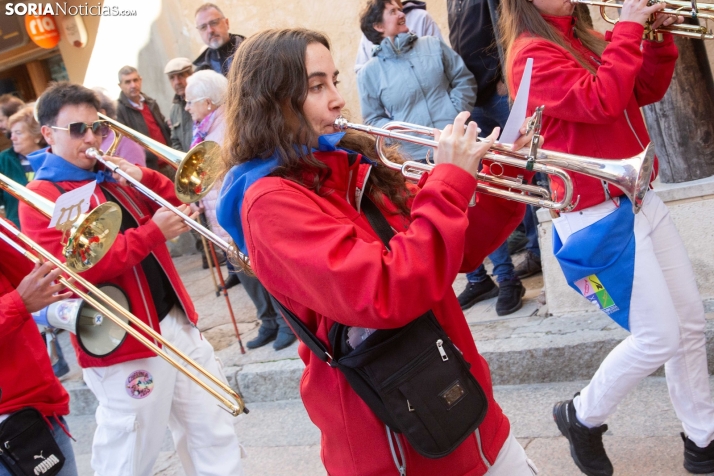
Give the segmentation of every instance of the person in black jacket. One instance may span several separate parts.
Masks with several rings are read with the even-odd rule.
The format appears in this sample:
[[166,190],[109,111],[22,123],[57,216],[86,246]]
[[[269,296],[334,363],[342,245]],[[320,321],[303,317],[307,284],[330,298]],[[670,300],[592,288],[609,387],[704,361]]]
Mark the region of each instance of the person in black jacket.
[[241,35],[229,33],[229,21],[217,5],[210,3],[205,3],[198,8],[195,15],[196,27],[207,47],[193,62],[196,71],[210,69],[226,76],[231,65],[234,53],[245,37]]
[[[119,86],[121,90],[117,105],[117,121],[140,133],[166,145],[170,145],[170,131],[166,120],[160,110],[156,101],[141,91],[142,79],[135,67],[125,66],[118,71]],[[173,179],[174,171],[169,165],[160,163],[158,158],[151,152],[146,151],[146,167],[159,171]]]
[[[477,122],[486,136],[496,127],[504,128],[510,112],[507,89],[503,80],[501,62],[494,31],[492,14],[496,14],[497,0],[447,0],[449,37],[453,49],[458,53],[477,81],[477,97],[471,120]],[[498,287],[488,275],[483,264],[467,275],[468,283],[465,289],[458,297],[462,309],[468,309],[478,302],[497,296],[496,311],[499,316],[511,314],[521,308],[525,289],[516,273],[508,251],[508,246],[505,242],[489,256],[493,264],[493,274],[497,277]]]

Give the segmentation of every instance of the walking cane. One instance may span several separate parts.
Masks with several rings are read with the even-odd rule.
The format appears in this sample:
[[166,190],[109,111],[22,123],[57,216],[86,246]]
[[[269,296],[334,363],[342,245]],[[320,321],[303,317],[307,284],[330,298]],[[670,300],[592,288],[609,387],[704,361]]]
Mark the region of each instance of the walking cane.
[[[220,295],[220,290],[222,288],[223,292],[229,312],[239,344],[242,354],[246,354],[242,341],[237,325],[237,324],[224,281],[213,243],[207,242],[204,236],[201,234],[202,241],[214,284],[216,287],[216,295]],[[215,268],[219,279],[221,288],[216,285],[215,277],[213,273],[213,264],[215,264]],[[205,216],[202,212],[199,216],[205,220]],[[210,256],[209,253],[209,246],[210,248]]]
[[222,275],[213,243],[209,242],[208,244],[210,248],[212,256],[216,265],[216,269],[223,292],[234,328],[240,347],[242,355],[246,353],[242,342],[235,318],[226,287],[225,282]]

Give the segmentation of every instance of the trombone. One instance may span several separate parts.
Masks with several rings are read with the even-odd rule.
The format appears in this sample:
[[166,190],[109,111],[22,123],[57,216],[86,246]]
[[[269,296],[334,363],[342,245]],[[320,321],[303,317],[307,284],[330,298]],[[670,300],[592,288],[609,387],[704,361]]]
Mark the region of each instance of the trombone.
[[[122,177],[135,188],[140,192],[159,205],[168,209],[182,218],[185,224],[191,228],[226,252],[229,258],[247,263],[249,258],[241,252],[235,247],[224,240],[210,230],[204,227],[179,210],[165,199],[119,168],[119,166],[105,160],[102,152],[94,148],[89,148],[84,153],[89,157],[94,158],[101,163],[111,171]],[[138,133],[131,131],[134,135]]]
[[[57,225],[65,234],[66,244],[63,239],[64,247],[62,253],[68,266],[77,272],[85,271],[95,264],[108,252],[120,231],[121,219],[121,210],[119,206],[110,202],[99,205],[88,213],[81,213],[81,204],[69,209],[63,208]],[[55,204],[49,200],[23,186],[4,175],[0,174],[0,188],[17,199],[27,204],[51,220],[55,209]]]
[[[0,238],[35,264],[40,263],[43,259],[49,261],[70,277],[59,276],[58,280],[69,289],[78,295],[111,320],[117,325],[189,378],[218,400],[231,415],[235,416],[248,411],[241,396],[225,383],[203,368],[165,339],[148,325],[132,314],[102,291],[90,283],[28,237],[4,220],[0,220],[0,225],[28,247],[33,253],[23,248],[13,240],[6,232],[0,231]],[[188,370],[183,368],[180,363],[139,331],[140,330],[172,352],[186,364],[194,369],[223,391],[225,395],[220,393]],[[84,287],[88,292],[82,291],[78,285]],[[113,308],[111,312],[107,307]]]
[[105,153],[106,155],[113,156],[122,137],[126,137],[153,153],[173,167],[177,169],[174,185],[177,197],[184,203],[192,203],[204,197],[210,190],[218,178],[218,168],[214,165],[220,155],[220,146],[214,141],[205,141],[193,147],[185,154],[135,131],[99,112],[99,118],[108,124],[110,128],[115,134],[114,141]]
[[[658,40],[658,31],[666,31],[672,34],[696,39],[707,40],[714,39],[714,35],[708,25],[708,20],[714,20],[714,16],[709,12],[714,12],[714,4],[706,3],[698,3],[694,0],[689,2],[677,0],[650,0],[648,4],[663,3],[666,8],[658,12],[649,19],[645,28],[645,37],[650,40]],[[681,16],[695,20],[702,18],[707,26],[687,24],[676,24],[651,30],[650,26],[656,15]],[[617,21],[609,16],[606,11],[607,8],[622,8],[623,5],[613,0],[569,0],[574,4],[582,4],[599,7],[601,16],[606,22],[614,25]]]
[[[650,145],[641,153],[628,159],[618,160],[607,160],[545,150],[536,150],[539,136],[535,135],[530,152],[526,154],[512,151],[510,144],[497,143],[491,146],[484,159],[492,161],[491,167],[492,175],[477,173],[477,191],[503,198],[559,211],[570,211],[578,204],[579,196],[573,201],[573,183],[567,171],[578,172],[610,183],[621,189],[632,202],[633,212],[637,213],[642,206],[654,165],[655,148]],[[335,122],[334,127],[338,130],[353,129],[377,136],[376,150],[381,160],[388,168],[400,170],[407,179],[418,181],[423,174],[432,170],[435,165],[412,161],[406,161],[401,164],[390,161],[382,151],[383,139],[388,138],[409,142],[430,147],[438,147],[438,141],[408,135],[406,132],[434,137],[434,128],[399,122],[391,122],[380,128],[350,123],[341,116]],[[565,190],[564,197],[559,201],[550,200],[550,192],[544,188],[522,183],[522,177],[511,178],[502,176],[502,164],[539,172],[558,177],[563,181]],[[539,131],[540,107],[536,112],[536,117],[529,126]],[[501,173],[495,173],[494,165],[500,166]]]

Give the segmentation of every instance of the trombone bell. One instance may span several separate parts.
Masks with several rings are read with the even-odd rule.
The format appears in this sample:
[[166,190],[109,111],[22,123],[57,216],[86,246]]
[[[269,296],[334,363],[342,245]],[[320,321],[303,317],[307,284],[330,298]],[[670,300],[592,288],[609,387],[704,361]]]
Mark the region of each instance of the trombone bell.
[[[116,203],[106,202],[93,209],[87,214],[81,214],[72,222],[67,224],[65,231],[68,237],[63,249],[63,255],[68,266],[78,272],[86,271],[99,261],[108,251],[119,233],[122,219],[121,209]],[[8,193],[20,201],[30,206],[49,219],[53,216],[55,206],[53,202],[30,190],[0,173],[0,189]]]
[[175,185],[175,191],[178,198],[185,203],[192,203],[199,200],[205,196],[215,183],[218,177],[218,167],[215,165],[220,158],[220,147],[215,141],[204,141],[189,150],[179,164],[176,172]]
[[100,113],[99,118],[107,123],[115,134],[114,142],[106,152],[107,155],[113,155],[118,144],[123,136],[135,142],[143,148],[153,153],[177,170],[174,184],[177,197],[184,203],[192,203],[204,197],[210,190],[218,178],[218,161],[220,157],[220,146],[214,141],[205,141],[197,145],[185,154],[140,133]]

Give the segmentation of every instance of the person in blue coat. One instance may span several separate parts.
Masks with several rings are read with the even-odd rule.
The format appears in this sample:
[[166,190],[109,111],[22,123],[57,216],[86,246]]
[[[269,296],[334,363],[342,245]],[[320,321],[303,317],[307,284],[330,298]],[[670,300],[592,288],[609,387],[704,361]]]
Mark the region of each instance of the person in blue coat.
[[[393,0],[371,0],[361,15],[361,28],[366,37],[377,46],[374,50],[373,56],[360,71],[357,78],[363,119],[366,124],[380,127],[391,121],[401,121],[441,129],[452,122],[460,111],[472,110],[476,99],[474,77],[466,67],[461,57],[438,38],[426,36],[418,37],[409,31],[402,8]],[[428,148],[412,144],[402,144],[401,152],[415,160],[426,159]]]

